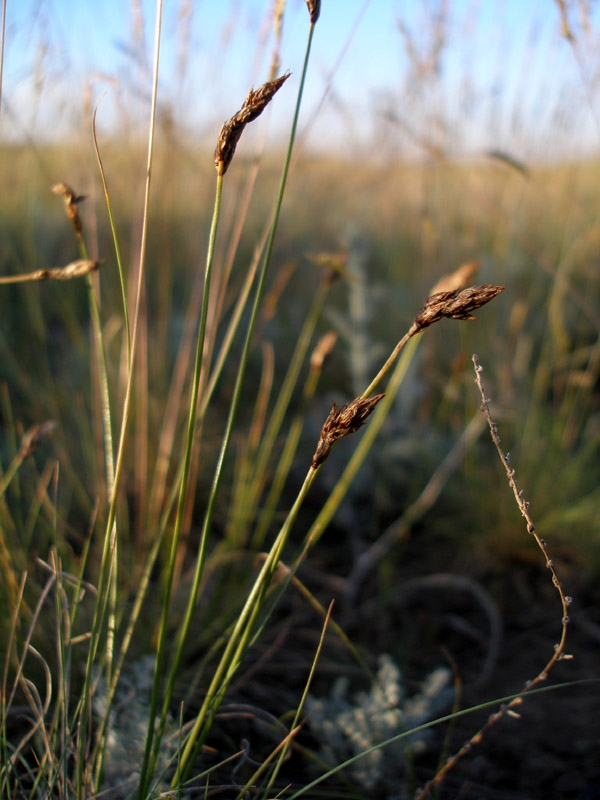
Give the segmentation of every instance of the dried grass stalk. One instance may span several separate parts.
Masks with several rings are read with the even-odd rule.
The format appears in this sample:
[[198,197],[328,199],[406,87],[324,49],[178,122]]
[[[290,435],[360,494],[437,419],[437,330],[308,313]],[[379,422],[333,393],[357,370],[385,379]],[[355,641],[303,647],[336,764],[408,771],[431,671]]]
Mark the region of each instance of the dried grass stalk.
[[34,281],[39,281],[52,279],[59,280],[68,280],[81,277],[97,269],[101,262],[97,260],[81,259],[73,262],[64,267],[47,269],[49,268],[44,268],[24,274],[0,277],[0,285]]
[[289,71],[282,76],[264,84],[255,91],[251,89],[239,111],[228,121],[223,124],[219,136],[214,159],[216,168],[219,176],[223,176],[227,170],[233,158],[237,144],[246,125],[259,116],[290,75]]
[[52,187],[52,193],[63,197],[65,205],[65,210],[69,219],[73,222],[77,234],[81,235],[83,227],[78,212],[77,205],[85,200],[87,196],[81,195],[77,195],[73,189],[65,183],[59,182]]
[[312,466],[314,470],[326,460],[335,441],[357,431],[366,421],[378,403],[385,395],[379,394],[369,398],[359,397],[339,408],[333,403],[332,408],[322,428],[319,441],[312,460]]
[[526,682],[520,694],[502,705],[499,710],[491,714],[483,725],[455,754],[448,758],[445,764],[437,773],[417,794],[416,800],[425,800],[433,788],[440,785],[444,777],[455,765],[458,761],[473,749],[496,723],[506,715],[518,718],[519,714],[514,710],[523,703],[523,696],[537,686],[545,682],[552,667],[560,660],[569,660],[573,657],[565,651],[566,638],[569,619],[569,608],[573,599],[566,595],[554,565],[549,555],[546,543],[538,533],[529,511],[529,503],[525,500],[523,491],[519,489],[514,470],[510,464],[509,457],[502,449],[496,423],[492,419],[481,376],[483,369],[478,363],[477,356],[472,356],[475,372],[475,379],[481,398],[481,408],[490,430],[491,437],[507,475],[508,481],[519,509],[526,522],[527,532],[533,536],[545,559],[545,565],[551,575],[552,583],[559,595],[562,609],[561,634],[559,642],[554,645],[553,652],[545,665],[533,679]]

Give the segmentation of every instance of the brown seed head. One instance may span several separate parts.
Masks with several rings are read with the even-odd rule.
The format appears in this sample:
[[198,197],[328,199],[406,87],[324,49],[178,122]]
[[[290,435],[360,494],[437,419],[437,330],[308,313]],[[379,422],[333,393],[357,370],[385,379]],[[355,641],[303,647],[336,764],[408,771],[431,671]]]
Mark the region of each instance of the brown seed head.
[[81,277],[97,269],[100,265],[101,261],[97,260],[82,259],[73,262],[66,266],[61,268],[57,268],[49,271],[49,277],[61,280],[66,280]]
[[366,421],[378,403],[385,395],[380,394],[367,399],[361,396],[339,408],[333,403],[332,408],[322,428],[319,441],[312,460],[312,467],[315,469],[326,460],[335,441],[357,431]]
[[87,196],[80,196],[76,194],[72,188],[63,182],[59,182],[52,187],[52,192],[57,195],[62,196],[64,200],[66,214],[73,224],[77,233],[81,235],[82,229],[82,224],[77,209],[77,205],[85,200]]
[[413,323],[413,334],[444,318],[463,320],[472,320],[477,319],[471,312],[490,301],[507,287],[484,284],[480,286],[471,287],[458,292],[454,291],[439,292],[429,297],[425,305],[417,315]]
[[19,455],[24,458],[30,454],[40,446],[41,442],[55,430],[59,423],[50,420],[43,423],[34,425],[26,431],[21,440],[19,451]]
[[271,100],[274,95],[288,78],[290,74],[289,72],[278,78],[264,84],[255,91],[251,89],[244,102],[241,109],[228,121],[223,124],[219,136],[214,158],[217,171],[219,176],[223,176],[228,168],[234,155],[237,144],[246,125],[258,117]]
[[309,11],[310,19],[311,24],[315,24],[319,17],[320,13],[320,8],[321,4],[320,0],[306,0],[307,6]]
[[311,355],[310,362],[310,366],[312,370],[319,370],[321,369],[326,358],[329,356],[333,349],[337,340],[337,333],[330,331],[321,337]]

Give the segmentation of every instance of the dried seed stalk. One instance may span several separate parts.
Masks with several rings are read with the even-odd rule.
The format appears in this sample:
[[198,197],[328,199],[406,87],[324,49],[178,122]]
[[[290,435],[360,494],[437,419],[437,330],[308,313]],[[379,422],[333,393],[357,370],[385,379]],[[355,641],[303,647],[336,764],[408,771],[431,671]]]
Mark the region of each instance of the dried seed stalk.
[[223,124],[219,136],[214,158],[216,168],[219,176],[223,176],[227,170],[233,158],[237,144],[246,125],[258,117],[290,75],[289,71],[277,79],[264,84],[255,91],[251,89],[239,111],[228,121]]
[[430,325],[445,317],[450,319],[471,320],[475,319],[472,312],[488,302],[505,289],[506,287],[486,284],[458,291],[449,291],[439,292],[429,297],[424,306],[417,315],[408,331],[396,346],[394,350],[373,381],[362,395],[351,402],[338,409],[335,403],[322,429],[318,445],[312,460],[312,466],[316,469],[328,456],[334,441],[357,430],[363,424],[384,395],[370,396],[397,358],[402,349],[411,337],[417,334]]
[[487,421],[492,439],[506,472],[508,480],[517,504],[526,522],[527,532],[533,536],[545,559],[545,565],[551,574],[552,582],[559,595],[562,608],[562,627],[560,641],[554,645],[554,652],[543,668],[533,679],[526,682],[521,694],[501,706],[499,710],[489,716],[485,723],[454,755],[449,758],[443,768],[418,793],[416,800],[425,800],[432,788],[439,785],[445,776],[463,756],[467,754],[500,719],[505,716],[519,717],[515,709],[523,702],[523,695],[547,679],[549,672],[558,660],[571,660],[571,655],[565,652],[569,607],[572,601],[565,593],[558,575],[548,552],[546,543],[538,534],[529,511],[529,503],[524,498],[523,491],[519,489],[515,475],[515,471],[510,465],[509,456],[502,450],[496,424],[492,419],[481,376],[483,370],[474,354],[473,361],[475,372],[475,380],[482,400],[481,409]]
[[73,262],[64,267],[56,268],[44,268],[27,273],[0,277],[0,285],[53,279],[58,280],[66,280],[81,277],[97,269],[102,261],[83,259]]
[[312,466],[314,470],[326,460],[335,441],[357,431],[366,421],[378,403],[385,395],[379,394],[371,398],[359,397],[339,408],[333,403],[332,408],[322,428],[319,441],[312,460]]
[[72,222],[78,235],[82,234],[83,226],[77,210],[77,205],[85,200],[86,196],[76,194],[72,188],[63,182],[59,182],[52,187],[51,191],[55,194],[63,197],[65,205],[65,210],[68,217]]
[[19,449],[19,457],[24,458],[36,450],[45,438],[49,436],[59,425],[55,420],[50,420],[43,423],[34,425],[26,431],[22,438]]
[[408,341],[427,327],[445,317],[452,319],[465,320],[471,320],[475,319],[471,312],[490,301],[507,287],[490,285],[482,285],[468,288],[461,291],[456,290],[439,292],[429,297],[424,306],[415,318],[409,329],[398,343],[378,373],[365,391],[363,396],[370,396],[391,368]]

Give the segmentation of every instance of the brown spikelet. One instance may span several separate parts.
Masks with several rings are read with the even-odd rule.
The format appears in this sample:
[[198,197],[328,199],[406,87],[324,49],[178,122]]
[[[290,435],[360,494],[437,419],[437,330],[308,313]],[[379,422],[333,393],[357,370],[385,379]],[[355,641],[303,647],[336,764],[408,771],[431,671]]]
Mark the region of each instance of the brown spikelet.
[[317,21],[319,17],[320,13],[320,8],[321,4],[320,0],[306,0],[307,5],[309,12],[310,18],[310,22],[314,25]]
[[214,158],[216,168],[219,176],[223,176],[228,168],[234,155],[237,144],[246,125],[258,117],[290,75],[289,71],[282,76],[264,84],[255,91],[251,89],[239,111],[228,121],[223,124],[219,136]]
[[56,421],[50,420],[43,423],[34,425],[26,431],[22,438],[19,449],[19,457],[24,458],[30,454],[39,447],[43,440],[53,432],[59,426]]
[[72,221],[77,233],[81,235],[82,231],[82,224],[77,209],[77,205],[85,200],[87,196],[80,196],[76,194],[72,188],[63,182],[59,182],[53,186],[51,190],[55,194],[63,197],[68,218]]
[[325,359],[329,356],[333,349],[337,340],[337,333],[330,331],[321,337],[311,355],[310,360],[310,366],[312,370],[321,370]]
[[445,317],[450,319],[465,320],[472,320],[477,319],[471,312],[487,303],[507,287],[485,284],[484,285],[471,287],[458,292],[454,291],[439,292],[429,297],[425,305],[415,318],[411,329],[412,335]]
[[69,280],[75,278],[81,277],[93,271],[97,270],[100,265],[101,261],[97,260],[83,259],[75,261],[64,267],[52,269],[48,270],[48,277],[52,279],[63,280]]
[[315,470],[328,456],[335,441],[357,431],[366,421],[378,403],[385,395],[379,394],[367,399],[361,396],[339,408],[333,403],[332,408],[322,428],[319,441],[312,460],[312,466]]

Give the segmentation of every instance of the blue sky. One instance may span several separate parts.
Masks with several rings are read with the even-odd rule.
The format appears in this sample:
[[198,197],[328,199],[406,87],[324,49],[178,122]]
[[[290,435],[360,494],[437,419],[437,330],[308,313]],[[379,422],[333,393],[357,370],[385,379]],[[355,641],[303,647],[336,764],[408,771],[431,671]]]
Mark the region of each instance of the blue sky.
[[[311,145],[352,154],[380,142],[404,152],[422,152],[438,146],[457,156],[488,149],[501,149],[526,157],[540,149],[568,154],[597,148],[599,139],[593,112],[597,51],[593,15],[591,31],[586,33],[575,14],[572,18],[578,37],[575,51],[562,36],[557,4],[551,0],[324,0],[316,29],[302,121],[310,127]],[[86,127],[89,104],[106,91],[99,115],[101,126],[123,128],[146,120],[154,28],[155,2],[116,0],[22,0],[8,3],[8,9],[0,137],[47,136]],[[221,121],[236,111],[249,88],[266,80],[274,43],[268,34],[274,0],[165,0],[163,15],[159,103],[191,136],[210,137]],[[284,19],[281,69],[292,72],[270,124],[284,130],[289,124],[308,31],[308,17],[304,0],[288,0]],[[426,73],[435,42],[436,19],[442,16],[444,37],[435,74]]]

